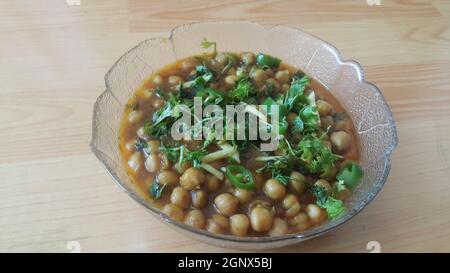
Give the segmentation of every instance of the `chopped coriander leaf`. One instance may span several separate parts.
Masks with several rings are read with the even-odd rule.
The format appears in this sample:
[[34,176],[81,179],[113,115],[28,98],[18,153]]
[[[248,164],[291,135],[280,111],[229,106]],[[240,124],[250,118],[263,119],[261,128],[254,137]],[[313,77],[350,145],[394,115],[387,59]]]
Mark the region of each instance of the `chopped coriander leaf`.
[[144,149],[148,148],[148,145],[146,141],[142,139],[137,139],[135,146],[135,149],[138,151],[140,151]]
[[205,149],[211,144],[215,141],[216,134],[215,130],[210,130],[204,142],[203,143],[203,148],[201,149]]
[[347,188],[343,180],[338,180],[338,182],[337,180],[333,186],[333,194],[336,195],[340,194],[341,193],[347,189]]
[[163,90],[159,87],[158,86],[155,90],[155,94],[156,93],[158,97],[163,98],[164,98],[164,94]]
[[202,75],[208,73],[206,72],[210,72],[210,70],[203,64],[198,65],[196,67],[196,71],[197,75],[201,76]]
[[265,99],[262,104],[263,105],[267,106],[267,115],[271,116],[272,114],[271,109],[272,111],[272,105],[278,105],[279,107],[279,114],[280,118],[286,116],[287,114],[287,109],[286,105],[282,104],[279,104],[277,101],[270,97],[269,97]]
[[173,112],[173,106],[171,103],[167,103],[161,108],[153,115],[152,120],[153,124],[155,125],[162,122],[167,118],[171,117],[171,116]]
[[166,185],[164,184],[165,185],[160,184],[154,180],[151,185],[149,191],[150,195],[155,199],[160,199],[164,190]]
[[217,105],[218,105],[224,101],[225,97],[226,96],[219,91],[211,88],[204,88],[196,93],[197,98],[198,97],[202,97],[203,99],[203,104],[206,105],[212,104]]
[[272,177],[278,181],[285,186],[287,186],[289,182],[289,176],[282,174],[282,172],[276,170],[275,172],[274,170]]
[[207,71],[207,72],[200,76],[195,78],[195,79],[184,83],[180,86],[183,88],[191,88],[195,90],[200,90],[205,88],[207,83],[211,81],[213,78],[213,74],[211,71]]
[[189,162],[193,167],[198,168],[201,166],[202,160],[206,153],[206,149],[199,149],[194,151],[190,151],[185,145],[172,146],[161,144],[160,149],[161,153],[165,154],[168,160],[174,163],[176,163],[180,166],[184,164],[185,162]]
[[[344,202],[363,175],[361,167],[354,162],[344,161],[349,159],[344,149],[337,149],[335,138],[332,134],[341,130],[339,124],[344,117],[349,126],[352,120],[338,107],[328,114],[322,125],[316,102],[315,84],[310,84],[310,78],[293,67],[281,63],[280,59],[266,54],[217,52],[217,43],[203,39],[202,44],[205,53],[180,60],[148,78],[143,84],[150,91],[144,95],[139,93],[130,99],[124,113],[121,131],[127,133],[119,135],[120,147],[130,148],[129,133],[133,133],[136,139],[127,153],[121,148],[130,177],[140,186],[152,184],[143,188],[153,200],[158,199],[162,207],[172,203],[178,207],[164,207],[164,211],[172,210],[174,218],[179,220],[199,214],[185,211],[189,203],[206,202],[205,206],[198,209],[208,217],[213,205],[219,214],[233,215],[245,212],[251,215],[258,204],[270,212],[261,219],[270,224],[277,217],[291,225],[291,216],[283,202],[271,195],[267,188],[276,187],[286,190],[289,185],[288,193],[302,194],[301,203],[314,203],[321,208],[322,216],[313,223],[320,224],[326,220],[325,212],[330,220],[343,216],[346,210]],[[190,199],[184,193],[179,203],[168,198],[177,185],[196,192]],[[141,114],[145,116],[135,124],[127,123],[128,114],[138,103]],[[182,140],[170,135],[174,122],[179,133],[183,135]],[[173,75],[182,79],[177,85],[170,85],[168,80]],[[261,235],[272,235],[268,224],[263,230],[257,232]],[[276,143],[276,149],[267,151],[263,144]],[[229,213],[222,210],[222,200],[231,206]],[[240,106],[232,113],[226,113],[228,106]],[[320,99],[332,104],[336,101],[319,95]],[[194,108],[194,100],[201,101],[202,107]],[[349,139],[352,145],[357,145],[355,136]],[[326,91],[318,87],[318,95]],[[253,123],[253,117],[257,117],[257,124]],[[203,141],[194,140],[201,135]],[[177,105],[187,105],[179,110]],[[151,154],[153,150],[158,150],[158,154]],[[285,232],[295,232],[289,228]]]
[[292,134],[297,135],[301,134],[304,130],[304,124],[302,119],[298,116],[296,117],[295,117],[292,123],[291,132]]
[[213,47],[213,54],[216,54],[217,52],[217,43],[215,42],[209,41],[205,38],[204,37],[201,43],[201,45],[204,49],[208,49],[212,47]]
[[320,207],[325,209],[327,213],[329,219],[335,219],[341,216],[345,213],[346,209],[344,203],[340,200],[338,200],[331,196],[329,194],[325,188],[321,186],[314,186],[311,190],[316,199],[316,204]]
[[329,218],[331,219],[335,219],[339,217],[345,213],[346,212],[346,208],[342,201],[334,198],[333,197],[329,197],[324,205],[324,207],[326,210]]
[[155,138],[168,135],[170,131],[171,126],[178,118],[175,114],[174,109],[176,105],[181,104],[180,96],[180,92],[176,93],[178,94],[169,93],[169,98],[166,102],[163,107],[161,107],[158,111],[154,113],[152,118],[152,122],[147,121],[144,125],[144,132],[149,136]]
[[318,107],[314,106],[306,105],[300,112],[299,118],[300,117],[301,118],[303,125],[304,130],[309,132],[313,132],[319,128],[319,124],[320,118],[318,114],[317,113],[317,108]]
[[344,183],[350,189],[356,186],[360,181],[363,175],[363,172],[360,166],[354,162],[349,162],[343,167],[336,177],[339,181],[343,181],[343,185]]
[[265,165],[256,171],[260,173],[269,170],[272,172],[272,178],[274,178],[278,181],[286,186],[287,185],[289,181],[289,177],[287,172],[290,171],[289,161],[288,156],[272,156],[274,157],[260,158],[256,158],[257,160],[266,161],[267,161]]
[[151,137],[157,137],[164,136],[168,135],[169,131],[169,128],[167,124],[165,123],[161,123],[153,125],[152,126],[151,122],[146,122],[144,125],[144,130],[145,134]]
[[322,139],[317,137],[313,134],[310,134],[303,137],[298,146],[301,152],[301,159],[304,163],[306,168],[312,173],[320,174],[324,177],[328,177],[335,166],[335,162],[342,158],[340,156],[333,154],[330,148],[322,143]]
[[297,108],[301,109],[301,105],[303,105],[307,104],[307,100],[304,94],[305,89],[308,84],[309,84],[309,80],[310,80],[308,76],[305,76],[301,78],[294,77],[291,83],[291,87],[290,88],[285,94],[283,100],[283,104],[290,110]]
[[281,61],[281,60],[275,57],[268,55],[269,54],[258,53],[256,56],[256,62],[259,66],[272,68],[276,68],[280,65]]
[[206,152],[202,150],[191,151],[184,146],[181,146],[182,148],[180,152],[181,153],[180,158],[178,164],[181,165],[185,162],[190,162],[193,167],[198,168],[201,166],[202,159],[206,154]]
[[226,64],[222,70],[221,73],[222,74],[226,73],[228,70],[237,64],[237,60],[235,56],[231,54],[227,53],[223,53],[226,54]]
[[253,87],[251,82],[249,78],[247,77],[243,77],[238,81],[237,85],[229,94],[230,98],[237,101],[245,101],[250,95],[253,91]]
[[269,97],[263,101],[262,105],[268,106],[267,107],[267,114],[268,116],[272,116],[272,106],[274,106],[278,105],[279,117],[279,127],[278,134],[283,135],[285,134],[288,128],[287,115],[286,117],[287,112],[287,108],[286,105],[281,104],[281,105],[270,97]]
[[168,160],[172,162],[176,162],[179,159],[180,155],[180,147],[178,146],[172,146],[166,145],[163,143],[161,143],[161,145],[159,149],[161,152],[161,153],[165,154]]
[[288,124],[286,116],[282,116],[284,117],[281,117],[279,123],[279,127],[278,134],[283,135],[286,133],[288,126]]

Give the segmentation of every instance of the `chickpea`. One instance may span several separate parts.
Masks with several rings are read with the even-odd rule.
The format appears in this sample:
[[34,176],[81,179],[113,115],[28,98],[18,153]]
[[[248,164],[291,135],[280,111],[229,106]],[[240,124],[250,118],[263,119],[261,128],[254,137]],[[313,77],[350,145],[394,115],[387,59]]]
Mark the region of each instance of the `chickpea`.
[[351,194],[351,190],[346,187],[345,187],[339,191],[336,195],[335,198],[339,200],[346,200]]
[[150,99],[153,95],[155,91],[153,90],[155,89],[143,89],[142,91],[138,93],[138,96],[142,97],[145,100]]
[[138,122],[142,119],[143,115],[143,112],[138,110],[132,110],[128,115],[128,119],[129,123],[134,124]]
[[155,98],[152,102],[152,106],[156,109],[158,109],[162,107],[165,103],[165,101],[161,98]]
[[334,149],[339,152],[343,152],[347,150],[350,147],[351,143],[351,135],[344,131],[339,131],[337,132],[332,133],[330,139],[331,139],[331,143]]
[[169,76],[168,81],[170,86],[176,86],[182,83],[183,83],[183,78],[180,78],[182,77],[175,75],[171,75],[173,76]]
[[192,210],[188,212],[185,217],[184,223],[195,228],[203,229],[204,228],[206,224],[206,220],[204,214],[199,210]]
[[187,72],[188,71],[193,70],[197,65],[197,61],[193,58],[187,58],[189,59],[185,59],[181,64],[181,66],[182,70]]
[[208,200],[208,195],[206,191],[202,190],[196,190],[191,192],[192,196],[192,203],[193,207],[198,208],[196,209],[201,209],[205,207],[206,207]]
[[142,158],[142,154],[139,152],[134,152],[130,157],[128,161],[128,166],[135,172],[137,172],[141,167]]
[[281,89],[283,93],[286,93],[290,88],[290,84],[282,84]]
[[289,189],[293,192],[298,194],[302,194],[306,189],[306,177],[302,174],[301,173],[296,171],[292,171],[290,175],[290,179],[288,185]]
[[272,69],[268,68],[269,69],[265,69],[264,71],[266,74],[268,78],[274,77],[274,71]]
[[236,69],[233,67],[232,67],[228,69],[227,74],[228,75],[236,75]]
[[172,75],[168,77],[168,82],[170,86],[174,87],[182,83],[183,83],[183,79],[180,77],[176,75]]
[[256,189],[260,190],[266,180],[266,176],[262,173],[256,173],[254,179],[255,177],[255,185]]
[[294,112],[290,112],[287,116],[287,121],[289,125],[292,125],[294,121],[298,116],[298,114]]
[[209,68],[215,72],[217,73],[221,73],[222,69],[224,68],[224,64],[221,63],[214,59],[212,59],[207,62],[208,69]]
[[188,134],[184,134],[183,137],[183,142],[186,146],[188,149],[193,150],[199,149],[202,145],[202,140],[189,139],[192,137]]
[[164,80],[160,75],[155,75],[152,80],[152,83],[157,87],[161,86],[162,84],[163,86]]
[[229,216],[235,213],[237,209],[239,204],[239,200],[236,197],[229,193],[222,193],[215,198],[214,201],[215,206],[220,213],[224,215]]
[[190,190],[199,189],[202,184],[203,184],[205,180],[205,176],[204,174],[201,170],[191,167],[190,168],[186,170],[183,174],[180,179],[180,183],[183,188],[187,190]]
[[272,203],[269,201],[264,200],[260,199],[257,199],[253,201],[247,206],[248,210],[248,213],[246,214],[251,214],[251,211],[255,208],[260,207],[265,208],[270,211],[274,211],[274,207]]
[[266,81],[266,85],[271,85],[273,86],[273,90],[276,92],[280,92],[281,88],[281,87],[280,83],[276,80],[272,78],[271,78],[267,80]]
[[349,119],[345,114],[341,114],[336,117],[335,126],[335,130],[340,131],[348,130],[351,128],[351,124]]
[[210,233],[221,234],[226,233],[229,229],[229,222],[228,218],[220,214],[214,214],[208,219],[207,224],[207,231],[212,232]]
[[253,192],[251,192],[251,191],[239,188],[235,188],[234,191],[234,196],[238,199],[240,204],[246,204],[250,201],[253,196]]
[[223,52],[219,52],[216,56],[215,59],[217,62],[223,65],[225,65],[228,61],[229,56],[228,54]]
[[272,226],[273,221],[273,217],[271,212],[266,208],[259,206],[257,206],[251,211],[250,218],[251,225],[252,229],[258,232],[265,232],[270,230]]
[[185,209],[189,207],[191,202],[191,197],[188,191],[187,191],[181,187],[175,187],[172,192],[170,198],[171,203],[172,203],[183,209]]
[[216,177],[210,174],[207,174],[206,177],[206,187],[209,192],[213,192],[217,191],[220,187],[221,183],[219,179]]
[[280,236],[284,235],[288,233],[289,229],[288,225],[286,221],[278,217],[274,219],[272,227],[269,232],[269,235],[273,237],[276,236]]
[[321,127],[324,129],[333,128],[334,126],[334,121],[332,117],[330,116],[325,116],[321,118]]
[[260,69],[257,69],[253,71],[250,76],[257,84],[261,84],[267,79],[267,75],[264,70]]
[[233,87],[234,87],[238,79],[238,76],[234,75],[229,75],[225,77],[225,82],[228,86]]
[[290,74],[288,70],[281,70],[283,71],[278,71],[275,75],[275,77],[280,83],[285,84],[289,83],[290,79]]
[[161,160],[159,156],[159,154],[152,154],[148,156],[145,162],[145,168],[151,173],[155,173],[159,171],[161,167]]
[[142,139],[147,140],[148,138],[147,134],[146,134],[143,126],[139,128],[136,133],[138,137]]
[[135,139],[128,141],[125,145],[125,149],[129,151],[134,151],[135,149],[136,139]]
[[179,180],[179,175],[177,172],[168,170],[167,170],[160,172],[157,177],[158,182],[161,184],[168,186],[175,186],[178,184]]
[[192,69],[189,73],[189,77],[195,77],[197,73],[196,69]]
[[333,110],[333,106],[329,103],[323,100],[317,100],[317,102],[316,103],[319,114],[321,117],[329,115]]
[[234,189],[234,186],[228,178],[225,178],[222,189],[225,192],[233,193]]
[[315,223],[318,223],[325,219],[324,218],[325,214],[321,208],[314,204],[308,204],[306,207],[306,213],[311,220]]
[[289,225],[292,226],[297,226],[297,227],[301,225],[306,226],[310,223],[309,222],[308,215],[307,216],[304,212],[300,212],[300,213],[296,215],[290,219],[288,221]]
[[172,166],[172,165],[171,161],[170,161],[165,153],[161,153],[160,155],[159,153],[161,164],[161,165],[160,169],[163,170],[170,170]]
[[317,180],[314,184],[315,186],[319,186],[324,188],[327,192],[330,192],[332,188],[331,187],[330,183],[327,181],[323,179],[321,179]]
[[232,234],[239,236],[246,236],[249,228],[250,226],[250,222],[248,218],[245,214],[236,214],[230,217],[230,230]]
[[148,151],[149,149],[150,153],[157,153],[159,152],[160,142],[159,140],[149,140],[148,142],[147,140]]
[[328,140],[324,140],[323,139],[322,144],[330,149],[332,149],[332,145],[330,141]]
[[242,63],[243,63],[247,66],[254,64],[255,60],[255,56],[254,53],[250,52],[245,52],[247,53],[242,53],[241,57]]
[[174,220],[179,221],[183,221],[184,215],[183,210],[175,204],[170,203],[168,204],[167,204],[163,207],[162,212],[164,213]]
[[281,184],[278,180],[274,179],[271,179],[267,180],[264,186],[264,191],[266,195],[270,198],[274,200],[278,200],[284,197],[286,192],[285,186]]
[[290,218],[298,214],[301,208],[298,198],[293,194],[289,194],[283,199],[282,203],[282,207],[286,210],[286,217]]

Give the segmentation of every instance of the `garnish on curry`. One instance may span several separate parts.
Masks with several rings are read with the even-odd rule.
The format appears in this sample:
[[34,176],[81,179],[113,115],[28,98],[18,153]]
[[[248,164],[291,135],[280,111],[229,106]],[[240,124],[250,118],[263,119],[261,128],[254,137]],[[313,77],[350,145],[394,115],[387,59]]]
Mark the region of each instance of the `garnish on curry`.
[[[174,220],[217,234],[229,234],[239,236],[277,236],[300,232],[342,216],[346,210],[344,201],[362,178],[363,172],[358,163],[358,143],[352,121],[338,101],[321,85],[300,71],[273,56],[262,53],[245,52],[241,53],[217,52],[215,43],[204,40],[201,45],[213,51],[180,60],[165,67],[145,80],[126,105],[120,129],[120,149],[130,177],[148,200]],[[200,140],[193,138],[190,130],[188,137],[176,141],[171,135],[171,128],[180,118],[176,105],[185,105],[193,112],[195,98],[201,98],[202,106],[215,105],[225,110],[227,105],[243,105],[250,113],[268,120],[278,118],[277,135],[278,145],[274,151],[261,151],[260,146],[263,140],[218,138],[212,132]],[[249,122],[233,123],[232,133],[240,126],[248,130]],[[263,105],[270,109],[264,114],[251,105]],[[215,117],[201,117],[199,123],[203,125]],[[274,104],[280,114],[275,115],[269,111]],[[214,121],[221,122],[226,127],[226,116]]]

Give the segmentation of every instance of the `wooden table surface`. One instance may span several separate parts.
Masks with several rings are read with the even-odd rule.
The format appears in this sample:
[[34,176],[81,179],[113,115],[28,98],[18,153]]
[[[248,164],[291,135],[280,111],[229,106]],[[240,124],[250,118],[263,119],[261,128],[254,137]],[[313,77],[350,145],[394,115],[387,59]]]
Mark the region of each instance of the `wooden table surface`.
[[216,20],[250,20],[266,25],[283,24],[301,28],[326,40],[338,47],[346,58],[358,60],[365,69],[367,79],[380,87],[392,110],[398,127],[399,145],[393,155],[393,165],[387,184],[373,202],[360,214],[337,230],[315,239],[276,251],[315,252],[367,252],[366,246],[369,241],[379,241],[382,252],[442,252],[450,249],[450,1],[401,0],[395,1],[381,0],[381,5],[369,6],[365,0],[237,1],[110,0],[106,1],[82,0],[79,6],[75,0],[17,1],[0,2],[0,251],[67,252],[71,241],[79,242],[82,251],[208,251],[236,251],[213,247],[182,236],[159,222],[119,189],[89,149],[93,102],[104,89],[104,74],[123,53],[141,41],[154,36],[167,36],[172,27],[189,22]]

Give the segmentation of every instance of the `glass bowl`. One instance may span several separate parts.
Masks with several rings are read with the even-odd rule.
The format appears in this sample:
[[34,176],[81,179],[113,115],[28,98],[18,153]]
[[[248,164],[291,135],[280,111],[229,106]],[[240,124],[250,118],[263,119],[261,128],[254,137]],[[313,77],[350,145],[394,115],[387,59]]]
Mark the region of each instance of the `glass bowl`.
[[[93,152],[121,188],[157,218],[176,230],[198,240],[223,247],[253,250],[257,250],[280,247],[300,242],[318,236],[336,228],[356,215],[374,198],[386,182],[390,169],[390,155],[398,143],[395,123],[391,112],[380,90],[372,84],[365,81],[363,71],[360,65],[354,61],[343,60],[338,50],[328,43],[312,35],[291,27],[283,26],[275,26],[267,28],[252,22],[233,22],[194,23],[177,27],[171,31],[169,38],[154,38],[142,42],[124,54],[111,68],[105,76],[106,90],[98,97],[93,110],[93,122],[91,147]],[[230,235],[217,235],[193,228],[171,219],[140,196],[135,186],[127,174],[122,162],[118,142],[119,123],[127,101],[144,79],[165,65],[181,58],[198,54],[203,52],[200,43],[203,38],[217,42],[219,51],[243,52],[241,51],[264,52],[278,57],[301,70],[327,87],[346,109],[352,118],[359,136],[361,153],[360,162],[365,174],[362,181],[346,203],[348,210],[344,216],[304,232],[277,237],[238,237]]]

